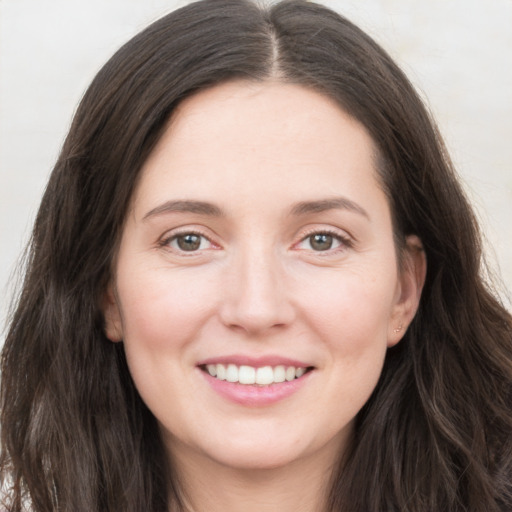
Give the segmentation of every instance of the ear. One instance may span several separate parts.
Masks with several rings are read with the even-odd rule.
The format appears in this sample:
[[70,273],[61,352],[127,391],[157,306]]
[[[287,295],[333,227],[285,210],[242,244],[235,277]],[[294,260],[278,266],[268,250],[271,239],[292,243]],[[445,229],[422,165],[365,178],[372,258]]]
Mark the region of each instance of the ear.
[[104,318],[104,328],[106,337],[113,342],[117,342],[122,341],[123,337],[122,322],[121,314],[113,284],[109,284],[104,294],[102,302],[102,310]]
[[388,328],[388,347],[393,346],[401,340],[414,317],[418,308],[426,276],[427,266],[426,257],[421,240],[417,236],[411,235],[406,238],[406,242],[401,257],[401,265],[396,295],[396,299]]

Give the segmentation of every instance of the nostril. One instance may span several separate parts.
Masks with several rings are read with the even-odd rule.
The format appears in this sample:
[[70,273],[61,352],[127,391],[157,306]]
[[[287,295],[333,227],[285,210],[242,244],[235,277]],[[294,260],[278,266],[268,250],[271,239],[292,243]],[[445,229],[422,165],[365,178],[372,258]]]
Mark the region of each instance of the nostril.
[[266,302],[251,300],[246,297],[241,299],[233,300],[229,303],[224,305],[220,312],[221,321],[224,325],[232,330],[239,331],[243,331],[249,334],[257,334],[268,330],[283,329],[290,325],[294,317],[293,307],[284,299],[278,302],[270,301]]

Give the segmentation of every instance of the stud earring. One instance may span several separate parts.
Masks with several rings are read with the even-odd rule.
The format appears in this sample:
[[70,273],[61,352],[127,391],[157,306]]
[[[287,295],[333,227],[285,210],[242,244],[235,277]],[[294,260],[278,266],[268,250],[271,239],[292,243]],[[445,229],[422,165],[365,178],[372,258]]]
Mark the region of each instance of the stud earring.
[[402,324],[401,324],[396,328],[394,329],[394,333],[398,333],[401,332],[402,328]]

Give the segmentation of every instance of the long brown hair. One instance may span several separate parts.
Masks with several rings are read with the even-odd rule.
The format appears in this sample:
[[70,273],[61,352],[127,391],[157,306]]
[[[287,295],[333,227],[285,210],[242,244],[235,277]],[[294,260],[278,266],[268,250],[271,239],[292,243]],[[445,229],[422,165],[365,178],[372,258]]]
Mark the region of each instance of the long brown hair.
[[380,382],[357,418],[354,441],[333,479],[328,511],[363,512],[402,511],[492,512],[512,510],[512,319],[481,278],[481,246],[476,222],[433,123],[406,77],[375,42],[343,17],[310,1],[286,0],[264,8],[248,0],[203,0],[178,10],[157,21],[121,48],[96,76],[79,107],[41,203],[28,254],[24,283],[13,314],[2,355],[1,408],[1,467],[8,510],[76,512],[162,512],[181,505],[172,470],[165,456],[155,419],[139,397],[128,372],[122,345],[107,341],[99,302],[108,281],[127,209],[141,169],[178,102],[197,91],[231,79],[278,80],[309,86],[331,97],[366,127],[380,150],[379,172],[392,209],[397,248],[408,234],[418,234],[428,258],[428,273],[419,310],[403,340],[388,352]]

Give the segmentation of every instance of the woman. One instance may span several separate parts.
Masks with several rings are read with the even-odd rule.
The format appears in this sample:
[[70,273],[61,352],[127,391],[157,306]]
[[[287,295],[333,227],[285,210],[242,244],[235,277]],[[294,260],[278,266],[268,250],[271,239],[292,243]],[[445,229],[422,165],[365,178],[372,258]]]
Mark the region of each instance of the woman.
[[185,7],[159,20],[124,46],[102,69],[83,98],[47,188],[35,225],[24,287],[4,346],[2,373],[2,464],[7,510],[112,511],[321,510],[330,511],[504,511],[512,509],[512,364],[512,320],[480,278],[480,243],[476,223],[431,120],[408,81],[381,48],[347,20],[314,3],[292,0],[266,8],[242,0],[206,0]]

